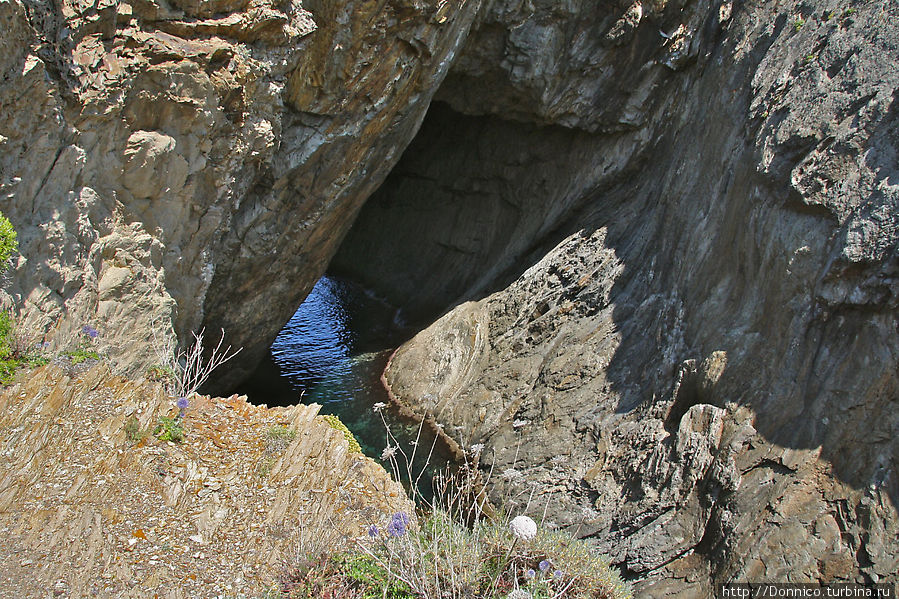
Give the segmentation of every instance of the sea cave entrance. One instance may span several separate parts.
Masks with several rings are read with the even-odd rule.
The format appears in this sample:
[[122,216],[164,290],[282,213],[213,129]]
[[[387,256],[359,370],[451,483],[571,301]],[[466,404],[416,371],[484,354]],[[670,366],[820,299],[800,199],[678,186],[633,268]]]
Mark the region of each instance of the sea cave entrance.
[[[238,390],[256,403],[291,405],[301,402],[322,404],[322,414],[336,414],[357,437],[366,454],[377,459],[388,443],[380,416],[371,409],[375,403],[389,401],[379,378],[393,351],[444,312],[464,301],[477,300],[508,284],[558,241],[557,225],[579,195],[555,183],[572,177],[572,155],[581,155],[593,142],[589,135],[553,126],[539,127],[488,116],[467,116],[442,103],[432,103],[419,131],[382,185],[366,202],[322,278],[272,344],[268,357]],[[393,432],[408,448],[414,440],[419,426],[387,412]],[[449,449],[441,447],[440,463],[449,458]],[[430,449],[431,436],[419,441]]]

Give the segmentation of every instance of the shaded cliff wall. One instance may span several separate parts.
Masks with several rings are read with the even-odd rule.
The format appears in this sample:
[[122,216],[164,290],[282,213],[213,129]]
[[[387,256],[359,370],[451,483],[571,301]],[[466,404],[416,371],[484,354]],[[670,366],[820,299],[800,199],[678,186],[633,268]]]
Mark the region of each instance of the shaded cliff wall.
[[[466,443],[486,443],[483,461],[521,490],[536,483],[557,524],[593,537],[653,596],[709,596],[715,582],[731,580],[896,580],[899,489],[897,288],[899,223],[896,150],[898,69],[882,60],[897,49],[896,8],[882,3],[669,3],[658,12],[635,2],[618,21],[572,3],[573,13],[547,4],[526,15],[496,2],[485,12],[437,97],[453,107],[440,109],[361,216],[337,257],[338,266],[357,269],[413,306],[439,298],[462,303],[397,351],[386,376],[399,400],[431,415]],[[482,269],[446,284],[449,252]],[[608,87],[601,75],[618,72],[622,84]],[[543,48],[578,48],[574,57]],[[374,245],[374,236],[402,242]],[[575,58],[590,55],[589,68]]]

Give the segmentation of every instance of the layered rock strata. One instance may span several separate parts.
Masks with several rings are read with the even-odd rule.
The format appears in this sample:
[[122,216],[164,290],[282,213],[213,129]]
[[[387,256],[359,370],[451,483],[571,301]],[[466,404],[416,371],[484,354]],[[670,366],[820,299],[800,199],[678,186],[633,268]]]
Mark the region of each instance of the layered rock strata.
[[515,488],[532,487],[560,525],[590,536],[652,596],[711,594],[714,582],[733,580],[896,580],[899,439],[897,297],[899,218],[897,176],[898,8],[888,1],[736,2],[715,0],[350,2],[134,2],[79,4],[0,0],[0,207],[19,229],[22,252],[7,288],[27,328],[60,339],[94,323],[118,360],[134,371],[156,360],[153,350],[203,327],[227,330],[232,344],[245,346],[235,379],[253,364],[325,267],[364,200],[381,182],[414,135],[432,98],[442,101],[409,154],[366,211],[337,258],[341,268],[363,275],[421,315],[456,306],[396,354],[385,377],[401,402],[435,418],[464,444],[485,442],[482,460]]
[[260,596],[277,587],[280,575],[301,550],[332,547],[364,532],[371,523],[386,523],[394,512],[411,510],[404,491],[375,461],[350,451],[345,436],[317,417],[318,405],[268,409],[247,404],[245,397],[218,398],[192,397],[182,421],[186,437],[182,443],[161,442],[150,434],[161,416],[176,416],[174,405],[156,384],[116,378],[104,364],[83,371],[53,363],[0,393],[0,527],[4,540],[0,548],[0,597],[169,597]]

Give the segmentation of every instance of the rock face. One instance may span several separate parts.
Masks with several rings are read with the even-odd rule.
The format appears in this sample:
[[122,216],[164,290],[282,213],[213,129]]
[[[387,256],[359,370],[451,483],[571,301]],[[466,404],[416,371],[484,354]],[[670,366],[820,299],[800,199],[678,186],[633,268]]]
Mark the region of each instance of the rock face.
[[[711,596],[714,583],[737,580],[897,581],[899,546],[898,336],[899,202],[897,147],[899,68],[882,60],[899,46],[896,8],[872,1],[848,8],[832,3],[631,3],[613,16],[598,16],[592,5],[535,3],[531,13],[497,1],[484,13],[437,98],[449,102],[424,124],[411,152],[366,207],[336,261],[415,308],[460,304],[397,351],[385,376],[396,397],[468,443],[486,443],[481,463],[537,489],[536,505],[548,503],[556,523],[594,538],[652,596]],[[470,266],[455,272],[453,254]],[[406,296],[413,289],[425,289],[424,298]],[[398,242],[373,243],[374,235]]]
[[537,489],[558,524],[594,538],[651,596],[707,596],[716,582],[735,580],[896,580],[899,551],[899,449],[897,300],[899,267],[898,67],[899,7],[884,1],[734,2],[717,0],[529,1],[250,2],[57,4],[0,0],[0,193],[3,209],[19,230],[22,253],[8,289],[33,330],[63,338],[89,320],[134,369],[153,361],[152,345],[203,327],[224,328],[249,367],[327,265],[363,202],[378,187],[415,134],[433,97],[438,100],[406,156],[367,206],[337,255],[334,266],[368,282],[421,316],[455,307],[397,352],[385,377],[397,398],[469,443],[485,442],[482,461]]
[[[22,256],[12,275],[7,303],[16,303],[33,334],[62,339],[89,323],[99,328],[116,359],[137,371],[157,360],[152,351],[174,336],[185,343],[191,331],[225,329],[232,345],[244,347],[243,364],[252,367],[322,272],[362,202],[380,183],[413,135],[478,10],[477,0],[431,3],[401,0],[393,2],[186,2],[44,3],[37,0],[2,0],[0,7],[4,33],[0,63],[0,193],[2,209],[18,230]],[[239,363],[231,377],[243,377]]]
[[[79,371],[53,363],[0,393],[0,528],[5,542],[0,545],[0,597],[37,597],[52,594],[69,597],[212,597],[227,591],[236,596],[260,596],[277,584],[279,574],[297,549],[335,541],[331,522],[345,535],[362,535],[370,522],[386,522],[396,511],[411,509],[403,489],[373,460],[349,451],[344,435],[316,416],[319,405],[267,409],[246,404],[246,397],[218,398],[192,397],[184,416],[185,441],[178,443],[162,442],[149,435],[137,443],[138,431],[148,435],[161,416],[174,416],[177,410],[158,385],[112,377],[106,365]],[[129,439],[128,422],[135,422]]]

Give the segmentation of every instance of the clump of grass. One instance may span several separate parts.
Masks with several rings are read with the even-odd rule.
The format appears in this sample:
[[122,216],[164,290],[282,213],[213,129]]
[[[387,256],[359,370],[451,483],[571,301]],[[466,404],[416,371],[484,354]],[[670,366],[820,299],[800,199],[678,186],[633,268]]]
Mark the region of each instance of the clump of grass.
[[320,417],[332,428],[341,432],[342,432],[348,443],[350,453],[362,453],[361,447],[354,435],[336,415],[321,415]]
[[100,355],[95,347],[99,337],[98,330],[89,325],[85,325],[82,329],[79,344],[75,349],[68,351],[65,355],[69,357],[72,365],[77,365],[91,360],[96,361],[100,360]]
[[149,431],[141,428],[138,419],[132,414],[125,423],[124,430],[127,439],[133,444],[138,444],[145,440],[149,435]]
[[160,382],[164,384],[168,384],[174,382],[176,375],[174,369],[170,366],[153,365],[147,369],[147,380]]
[[287,427],[282,425],[275,425],[267,430],[265,440],[265,451],[269,454],[276,454],[280,453],[296,438],[297,434],[296,430]]
[[65,354],[70,358],[72,365],[77,365],[86,362],[90,360],[97,361],[100,359],[99,353],[93,350],[82,348],[78,348]]
[[180,442],[184,440],[184,430],[181,417],[161,417],[153,433],[159,440],[163,441]]
[[393,578],[410,588],[416,597],[468,597],[484,599],[502,599],[517,590],[536,598],[622,599],[630,596],[630,592],[618,573],[588,543],[563,532],[547,530],[544,526],[531,539],[520,536],[510,527],[507,516],[479,520],[470,526],[448,511],[437,508],[424,513],[419,527],[397,527],[394,519],[382,530],[375,526],[370,529],[368,542],[358,542],[357,550]]
[[0,272],[5,271],[13,255],[18,251],[17,234],[9,220],[0,211]]
[[276,425],[269,428],[265,435],[264,448],[263,455],[257,466],[256,470],[259,476],[264,477],[268,476],[276,461],[278,455],[282,453],[297,436],[296,430],[282,425]]
[[419,599],[407,585],[392,578],[389,571],[385,570],[378,564],[365,556],[348,554],[336,554],[330,556],[322,555],[314,559],[302,560],[283,571],[281,579],[281,596],[287,599],[300,599],[330,597],[345,599]]
[[0,384],[10,384],[13,380],[17,371],[21,368],[26,367],[34,368],[49,363],[49,358],[41,354],[43,347],[42,345],[32,343],[25,332],[16,327],[9,312],[0,311]]
[[[416,514],[397,512],[384,521],[371,522],[365,535],[361,537],[344,534],[327,552],[299,554],[281,588],[287,597],[316,597],[333,596],[406,599],[416,598],[525,599],[626,599],[632,594],[620,576],[588,542],[551,529],[522,514],[512,519],[512,511],[528,512],[530,497],[518,508],[520,497],[507,497],[499,508],[489,505],[484,488],[487,483],[478,465],[483,445],[474,445],[459,468],[434,477],[434,498],[428,501],[417,487],[422,476],[411,471],[417,451],[428,449],[419,447],[420,435],[408,451],[399,445],[384,420],[389,445],[382,455],[396,478],[412,482],[411,495],[419,502]],[[347,553],[344,548],[348,538],[353,550]],[[376,403],[375,410],[380,412],[386,406]]]

